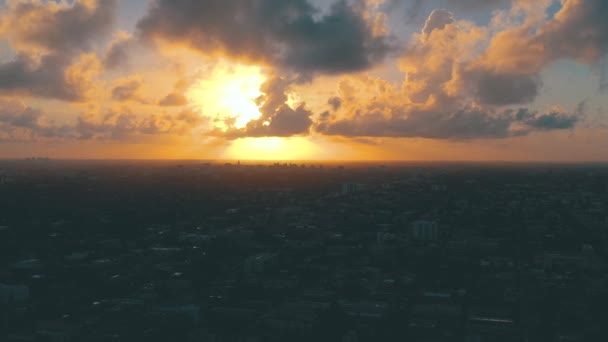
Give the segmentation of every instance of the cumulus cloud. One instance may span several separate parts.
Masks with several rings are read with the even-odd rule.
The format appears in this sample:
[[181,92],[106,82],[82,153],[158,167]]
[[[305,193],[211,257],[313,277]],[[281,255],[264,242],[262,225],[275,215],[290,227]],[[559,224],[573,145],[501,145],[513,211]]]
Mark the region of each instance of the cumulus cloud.
[[156,0],[151,6],[148,13],[137,25],[143,37],[162,40],[174,44],[184,44],[206,54],[224,54],[233,58],[266,63],[305,74],[312,73],[337,73],[363,70],[381,61],[394,48],[390,38],[382,27],[382,16],[369,17],[370,2],[358,1],[354,4],[344,1],[336,1],[328,12],[321,15],[309,0],[262,0],[258,1],[240,0],[208,1],[168,0]]
[[531,121],[527,122],[531,127],[540,130],[570,129],[573,128],[578,120],[578,118],[573,116],[566,115],[563,113],[557,113],[553,112],[553,113],[546,114],[536,117]]
[[117,111],[110,111],[103,115],[97,115],[91,114],[79,116],[76,124],[73,129],[77,139],[92,140],[135,141],[143,136],[149,136],[173,134],[183,134],[196,126],[201,122],[200,117],[188,111],[181,112],[176,115],[172,115],[168,114],[139,116],[127,109]]
[[517,16],[522,9],[533,19],[541,18],[539,22],[527,20],[522,25],[508,28],[498,33],[492,40],[486,52],[484,64],[493,64],[498,68],[512,72],[518,70],[529,74],[538,73],[551,62],[561,59],[572,59],[584,64],[592,65],[602,60],[608,50],[608,24],[605,19],[608,14],[608,2],[601,0],[563,0],[561,8],[552,18],[546,19],[542,16],[534,15],[534,11],[546,12],[546,7],[550,2],[544,1],[540,2],[538,8],[528,8],[523,5],[523,1],[513,8],[513,15]]
[[[117,32],[107,48],[97,45],[111,35],[117,0],[36,1],[38,0],[9,1],[0,14],[0,38],[7,40],[15,54],[12,60],[0,63],[0,95],[30,96],[71,101],[82,101],[92,98],[103,72],[129,65],[129,57],[135,45],[145,42],[184,46],[209,56],[218,56],[253,64],[266,64],[277,74],[290,78],[272,77],[261,87],[262,96],[256,100],[261,116],[242,127],[235,127],[236,118],[225,119],[226,130],[210,133],[228,138],[307,135],[314,129],[320,134],[354,137],[418,137],[440,139],[506,138],[541,131],[573,129],[581,120],[581,111],[551,110],[545,112],[529,109],[543,89],[542,71],[555,60],[570,59],[590,66],[606,61],[608,47],[608,2],[601,0],[562,0],[561,8],[552,17],[546,12],[551,1],[497,0],[446,0],[441,4],[458,11],[483,5],[486,9],[511,4],[511,8],[495,11],[493,19],[487,26],[460,19],[447,9],[434,9],[406,47],[399,48],[399,66],[405,77],[401,84],[358,74],[342,81],[337,95],[319,103],[322,113],[313,113],[304,103],[295,105],[288,98],[293,82],[312,79],[315,74],[351,74],[368,69],[383,61],[397,47],[387,28],[382,0],[336,0],[324,12],[315,7],[312,0],[232,0],[216,1],[154,0],[137,26],[136,34]],[[57,126],[40,111],[15,102],[5,102],[0,112],[0,131],[5,139],[11,136],[57,137],[77,139],[128,140],[141,136],[175,134],[188,131],[201,124],[200,117],[187,110],[176,114],[139,115],[128,110],[111,111],[104,114],[80,115],[76,124]],[[128,77],[114,81],[109,89],[112,101],[150,103],[143,95],[144,82],[141,78]],[[185,80],[167,95],[152,101],[162,107],[184,107],[189,103],[184,95],[188,86]],[[423,1],[412,1],[419,11]],[[397,0],[384,4],[394,6]]]
[[130,142],[134,142],[144,138],[162,135],[181,135],[189,132],[203,123],[202,117],[188,110],[182,111],[176,114],[165,114],[137,115],[127,108],[122,108],[118,110],[110,110],[102,114],[88,113],[79,115],[74,123],[59,125],[49,118],[42,110],[30,107],[17,100],[0,98],[0,141],[20,141],[24,142],[42,139],[50,139],[58,141],[77,140],[100,140]]
[[512,2],[517,0],[446,0],[446,2],[450,8],[458,8],[470,10],[472,9],[495,8],[501,6],[507,5]]
[[0,15],[0,36],[8,40],[12,49],[16,51],[16,56],[13,60],[0,64],[0,93],[16,94],[51,98],[69,101],[80,101],[86,98],[94,84],[94,78],[100,73],[101,65],[97,58],[89,53],[100,39],[111,31],[116,4],[115,0],[101,1],[89,0],[75,1],[71,4],[64,2],[25,1],[9,1]]
[[474,87],[475,81],[469,78],[468,66],[476,59],[480,48],[487,38],[488,34],[486,29],[467,22],[457,22],[451,13],[446,10],[435,10],[430,15],[420,33],[414,35],[412,43],[405,50],[400,61],[400,67],[406,74],[405,90],[407,98],[414,103],[433,105],[439,105],[439,101],[444,105],[455,102],[466,96],[465,92]]
[[333,111],[335,111],[339,110],[342,105],[342,100],[340,97],[334,96],[335,97],[331,97],[328,101],[329,106],[330,105]]
[[546,58],[553,60],[561,58],[572,58],[585,63],[594,63],[606,53],[608,46],[608,22],[605,18],[608,14],[608,2],[601,0],[563,0],[561,9],[554,18],[544,25],[538,33],[530,38],[531,43],[540,42],[546,46]]
[[542,84],[540,77],[541,66],[536,67],[530,60],[537,58],[534,51],[516,54],[516,59],[509,61],[500,52],[505,49],[514,50],[519,41],[511,39],[509,31],[502,31],[492,38],[489,46],[485,46],[490,34],[488,29],[465,21],[457,22],[448,10],[436,10],[431,13],[421,33],[415,37],[414,43],[406,51],[401,62],[401,67],[407,74],[407,83],[412,101],[424,103],[430,101],[457,104],[474,100],[481,104],[499,106],[525,104],[534,101],[540,92]]
[[103,60],[104,67],[108,69],[115,69],[121,67],[128,66],[130,61],[130,56],[135,46],[136,42],[134,38],[127,32],[120,31],[114,34],[114,38],[110,45],[105,53]]
[[26,106],[26,105],[19,101],[11,99],[0,99],[0,123],[7,126],[27,128],[31,128],[39,126],[42,113],[38,110]]
[[314,129],[320,134],[350,137],[363,137],[418,138],[457,140],[482,139],[496,139],[527,135],[534,132],[543,131],[573,129],[584,116],[584,108],[580,107],[571,113],[558,108],[545,113],[524,108],[507,108],[478,104],[467,92],[451,97],[447,93],[442,96],[433,95],[422,101],[410,98],[412,89],[416,89],[416,84],[412,85],[407,82],[400,86],[395,85],[379,78],[372,78],[368,76],[349,77],[342,81],[339,94],[343,101],[339,111],[323,113],[314,125]]
[[[481,104],[496,106],[519,105],[533,102],[539,94],[543,84],[540,75],[544,68],[554,61],[560,59],[572,59],[590,65],[601,61],[608,47],[608,27],[604,18],[608,11],[608,3],[600,0],[563,0],[561,8],[553,18],[547,18],[546,13],[550,1],[529,2],[513,0],[511,9],[497,12],[491,27],[477,26],[469,21],[457,21],[451,12],[443,9],[432,11],[420,34],[415,36],[411,45],[407,48],[401,61],[401,67],[407,74],[407,85],[411,100],[415,102],[440,101],[450,101],[460,103],[471,99]],[[460,4],[477,5],[478,1],[471,0]]]
[[[517,99],[517,93],[522,102],[529,102],[535,98],[542,83],[540,77],[542,70],[554,61],[568,59],[600,69],[607,56],[608,48],[608,24],[605,19],[608,14],[608,2],[601,0],[563,0],[559,11],[552,17],[547,17],[547,9],[551,1],[528,2],[521,0],[515,2],[509,13],[503,13],[502,18],[507,18],[506,22],[515,21],[515,24],[508,25],[493,36],[486,50],[480,58],[474,74],[486,69],[501,76],[503,86],[510,84],[509,89],[504,89],[505,98]],[[488,86],[487,78],[482,78],[478,85],[478,92],[481,96],[481,100],[487,99],[498,104],[504,104],[491,96],[483,96],[484,90],[492,88],[493,82]],[[517,24],[516,18],[523,13],[526,17],[522,24]],[[526,88],[531,95],[526,97]],[[600,88],[602,88],[602,80],[600,76]]]
[[144,82],[142,77],[135,75],[137,76],[133,76],[115,80],[111,91],[112,99],[119,102],[125,102],[130,101],[142,103],[148,103],[141,93],[143,88]]
[[[577,110],[571,113],[561,110],[554,110],[544,113],[520,107],[533,102],[538,96],[543,83],[540,74],[551,61],[560,58],[571,58],[590,64],[604,48],[605,23],[595,19],[597,15],[589,15],[591,10],[604,11],[605,2],[590,0],[565,0],[561,10],[552,18],[547,19],[541,14],[546,9],[548,1],[533,6],[524,2],[514,1],[511,10],[498,13],[493,27],[478,26],[472,22],[456,20],[451,12],[441,9],[432,12],[419,33],[414,35],[412,42],[404,51],[399,65],[407,76],[401,87],[380,79],[367,78],[341,83],[339,96],[343,101],[338,109],[322,113],[314,128],[321,134],[355,137],[416,137],[442,139],[504,138],[529,134],[536,131],[573,129],[581,120],[584,114]],[[566,49],[576,37],[580,38],[578,51]],[[580,19],[587,16],[592,20],[583,23]],[[523,21],[518,21],[523,13]]]
[[87,99],[97,84],[96,80],[101,71],[101,66],[95,55],[89,54],[84,54],[73,59],[62,56],[52,55],[44,56],[38,62],[26,55],[18,55],[15,60],[0,64],[0,94],[13,94],[58,99],[68,101],[81,101]]
[[228,138],[233,139],[245,137],[286,137],[307,134],[313,122],[311,118],[313,114],[303,103],[292,109],[287,103],[290,81],[279,77],[273,77],[264,83],[260,89],[263,94],[256,100],[262,114],[259,119],[250,121],[245,128],[240,129],[231,127],[225,132],[219,133]]
[[0,28],[2,35],[8,38],[13,48],[21,52],[34,50],[43,53],[64,55],[70,53],[87,51],[91,49],[100,37],[110,32],[117,3],[117,0],[77,0],[70,5],[65,2],[57,2],[51,1],[45,2],[34,0],[25,0],[21,1],[8,1],[8,7],[0,18]]
[[600,91],[605,92],[608,88],[608,55],[607,55],[599,62],[599,66],[598,68],[600,76]]
[[541,114],[522,109],[530,115],[522,118],[511,110],[507,110],[500,112],[492,112],[474,108],[466,108],[450,112],[416,111],[406,111],[402,108],[392,108],[392,114],[388,117],[379,112],[363,113],[352,118],[320,123],[315,127],[319,132],[328,135],[337,135],[351,137],[379,137],[412,138],[448,139],[455,140],[478,139],[492,139],[526,135],[535,131],[561,130],[574,128],[579,119],[576,115],[556,112]]
[[353,118],[319,124],[316,128],[319,132],[328,135],[337,135],[351,137],[417,137],[439,139],[501,138],[508,136],[509,121],[501,117],[492,117],[481,111],[475,110],[462,110],[451,113],[429,112],[397,112],[395,116],[387,117],[378,112],[364,113]]
[[479,76],[476,82],[476,98],[481,104],[498,105],[507,105],[533,102],[539,94],[539,90],[542,84],[539,75],[523,75],[515,73],[498,73],[485,70],[477,70]]
[[172,92],[165,97],[159,101],[159,105],[164,107],[177,106],[184,106],[188,104],[188,100],[187,100],[186,96],[181,93],[177,92]]
[[426,36],[428,36],[436,29],[442,30],[448,25],[454,23],[454,19],[452,13],[446,10],[442,9],[438,9],[433,11],[430,15],[425,23],[424,27],[421,32]]
[[40,110],[27,106],[23,102],[13,99],[4,99],[0,98],[0,142],[5,141],[27,141],[36,138],[52,138],[62,136],[68,132],[69,128],[62,126],[58,126],[44,117],[44,113]]
[[[578,111],[553,110],[542,112],[520,107],[533,103],[540,93],[543,84],[540,74],[548,64],[559,58],[572,58],[585,63],[594,63],[605,49],[605,24],[592,15],[589,23],[582,20],[591,11],[604,11],[604,3],[596,0],[565,0],[561,9],[553,18],[545,18],[548,0],[531,5],[525,1],[514,0],[511,9],[498,12],[491,25],[486,27],[467,21],[457,20],[449,10],[441,9],[433,10],[421,29],[403,51],[399,64],[406,77],[401,86],[366,76],[352,82],[341,82],[338,96],[327,99],[328,111],[314,115],[305,105],[289,106],[287,97],[290,81],[274,77],[263,86],[264,96],[257,100],[262,116],[241,128],[234,128],[234,120],[224,122],[228,129],[217,134],[230,138],[272,136],[288,136],[308,134],[312,126],[320,134],[356,137],[418,137],[438,139],[471,139],[506,138],[541,131],[573,129],[583,117]],[[264,16],[264,0],[256,3],[234,0],[210,8],[208,3],[172,2],[159,0],[150,9],[148,14],[138,25],[144,37],[168,40],[184,44],[207,53],[218,53],[259,62],[267,62],[304,73],[325,72],[330,73],[365,69],[370,65],[369,50],[361,48],[374,41],[387,48],[386,32],[378,28],[357,7],[338,1],[328,13],[320,14],[305,0],[290,0],[275,5],[273,21]],[[346,56],[325,45],[337,38],[343,39],[342,30],[352,25],[362,29],[354,30]],[[180,93],[172,93],[158,103],[165,105],[175,103],[182,104]],[[476,1],[465,1],[460,6],[475,6]],[[493,1],[491,5],[506,5],[510,1]],[[337,66],[330,60],[335,57],[344,64]],[[252,28],[238,35],[235,30],[248,27]],[[245,8],[253,15],[243,16]],[[348,64],[357,59],[364,62]]]

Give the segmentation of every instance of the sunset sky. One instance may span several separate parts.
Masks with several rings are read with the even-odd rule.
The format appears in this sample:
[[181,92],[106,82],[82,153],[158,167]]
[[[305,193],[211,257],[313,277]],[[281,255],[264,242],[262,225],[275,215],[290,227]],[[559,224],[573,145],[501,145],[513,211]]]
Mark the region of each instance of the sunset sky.
[[405,160],[608,161],[608,0],[140,0],[76,0],[72,1],[0,0],[0,158],[44,157],[78,159]]

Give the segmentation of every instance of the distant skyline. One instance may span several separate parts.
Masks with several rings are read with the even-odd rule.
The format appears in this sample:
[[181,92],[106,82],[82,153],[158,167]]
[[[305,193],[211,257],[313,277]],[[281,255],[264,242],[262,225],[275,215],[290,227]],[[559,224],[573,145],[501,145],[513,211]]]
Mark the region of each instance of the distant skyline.
[[59,159],[329,160],[504,161],[608,161],[608,2],[604,0],[245,0],[203,1],[171,0],[134,1],[126,0],[0,0],[0,160],[38,156]]

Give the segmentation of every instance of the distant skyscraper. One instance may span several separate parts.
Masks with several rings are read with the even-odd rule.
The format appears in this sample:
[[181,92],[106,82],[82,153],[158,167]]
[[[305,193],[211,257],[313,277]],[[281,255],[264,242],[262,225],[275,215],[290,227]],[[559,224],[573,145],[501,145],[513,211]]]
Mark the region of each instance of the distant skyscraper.
[[364,185],[363,184],[347,182],[342,184],[342,194],[346,195],[347,194],[355,193],[363,190],[364,189]]
[[411,227],[412,231],[412,239],[419,241],[434,241],[438,239],[438,225],[436,221],[419,220],[414,222]]

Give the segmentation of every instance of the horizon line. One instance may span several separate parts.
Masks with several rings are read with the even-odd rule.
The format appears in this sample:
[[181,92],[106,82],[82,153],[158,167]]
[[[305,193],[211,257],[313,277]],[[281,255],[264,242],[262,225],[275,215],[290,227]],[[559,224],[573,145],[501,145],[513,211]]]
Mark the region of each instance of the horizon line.
[[380,164],[383,163],[496,163],[519,164],[608,164],[608,160],[501,160],[497,159],[461,160],[423,160],[391,159],[382,160],[348,159],[324,159],[320,160],[310,159],[285,159],[277,160],[271,159],[267,160],[261,159],[202,159],[186,158],[182,159],[178,158],[173,159],[171,158],[61,158],[39,157],[4,158],[0,157],[0,162],[5,161],[33,161],[96,162],[191,162],[214,163],[239,163],[243,164],[260,163],[271,163],[275,164],[294,163],[372,163]]

